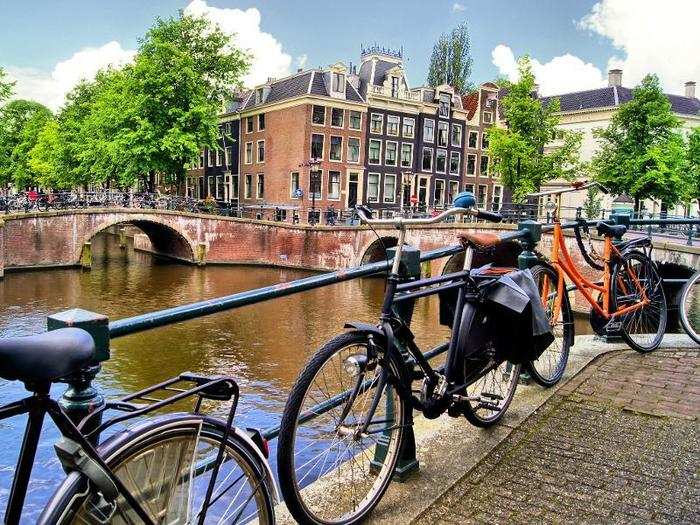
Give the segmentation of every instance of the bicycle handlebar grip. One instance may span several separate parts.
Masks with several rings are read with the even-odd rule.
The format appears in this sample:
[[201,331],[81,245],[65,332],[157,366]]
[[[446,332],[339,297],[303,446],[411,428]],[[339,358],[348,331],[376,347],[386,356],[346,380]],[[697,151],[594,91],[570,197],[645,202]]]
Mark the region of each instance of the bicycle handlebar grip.
[[477,210],[476,217],[479,219],[485,220],[491,222],[495,222],[497,223],[503,221],[503,217],[500,213]]

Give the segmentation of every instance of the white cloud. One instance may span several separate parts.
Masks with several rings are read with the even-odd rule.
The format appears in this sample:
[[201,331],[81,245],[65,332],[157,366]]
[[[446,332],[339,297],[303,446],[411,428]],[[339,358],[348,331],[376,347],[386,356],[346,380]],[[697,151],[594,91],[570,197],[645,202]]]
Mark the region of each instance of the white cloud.
[[308,57],[307,54],[302,54],[296,58],[297,66],[298,68],[303,69],[305,68],[308,61]]
[[270,34],[262,31],[260,27],[261,15],[258,9],[250,8],[245,10],[213,7],[208,5],[205,0],[192,0],[185,9],[185,14],[206,18],[217,25],[223,32],[231,36],[235,45],[248,51],[251,55],[251,66],[249,72],[243,79],[245,85],[251,86],[265,82],[268,77],[281,77],[289,74],[292,61],[292,57],[283,51],[282,44]]
[[40,102],[55,110],[63,104],[66,94],[82,79],[91,80],[99,70],[109,66],[120,67],[134,59],[135,51],[123,49],[118,42],[113,41],[96,48],[89,47],[76,52],[68,59],[57,63],[50,73],[31,68],[27,68],[8,66],[7,70],[9,77],[16,81],[15,92],[15,97],[32,99]]
[[[555,57],[548,62],[542,63],[536,59],[532,59],[532,66],[540,94],[545,95],[561,94],[567,92],[584,90],[604,86],[606,82],[602,72],[593,64],[585,62],[573,55],[568,53]],[[498,69],[500,74],[505,75],[510,81],[516,81],[518,77],[517,60],[511,48],[500,43],[492,52],[492,62]]]
[[454,2],[452,6],[452,11],[455,12],[461,12],[466,11],[466,7],[462,4],[458,2]]
[[700,82],[700,31],[697,24],[700,19],[700,0],[666,0],[661,4],[653,0],[602,0],[593,6],[590,12],[579,22],[579,26],[611,40],[612,44],[623,53],[622,57],[612,56],[608,62],[608,68],[619,68],[623,70],[623,84],[629,86],[635,85],[648,73],[657,73],[667,92],[682,94],[684,82],[691,80]]

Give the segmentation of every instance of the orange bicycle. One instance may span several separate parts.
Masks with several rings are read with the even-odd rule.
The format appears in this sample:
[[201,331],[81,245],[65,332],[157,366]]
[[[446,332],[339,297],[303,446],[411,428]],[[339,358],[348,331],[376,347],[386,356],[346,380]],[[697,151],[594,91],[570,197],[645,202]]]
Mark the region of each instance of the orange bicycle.
[[626,241],[619,241],[626,231],[625,225],[612,225],[602,221],[597,223],[597,233],[604,238],[604,254],[598,255],[589,239],[589,251],[585,248],[581,236],[581,229],[588,235],[588,223],[584,220],[577,220],[574,230],[580,251],[589,265],[603,272],[601,281],[595,283],[583,276],[567,249],[559,213],[560,195],[565,192],[583,190],[597,183],[587,183],[574,188],[544,192],[532,196],[554,196],[552,249],[549,259],[537,263],[531,268],[556,337],[555,341],[537,360],[530,363],[528,367],[533,379],[546,387],[557,383],[563,374],[574,337],[573,314],[570,303],[565,275],[591,306],[591,319],[600,325],[607,335],[619,335],[630,347],[639,352],[651,352],[659,346],[666,328],[667,308],[662,283],[655,264],[649,256],[652,241],[648,238],[639,238]]

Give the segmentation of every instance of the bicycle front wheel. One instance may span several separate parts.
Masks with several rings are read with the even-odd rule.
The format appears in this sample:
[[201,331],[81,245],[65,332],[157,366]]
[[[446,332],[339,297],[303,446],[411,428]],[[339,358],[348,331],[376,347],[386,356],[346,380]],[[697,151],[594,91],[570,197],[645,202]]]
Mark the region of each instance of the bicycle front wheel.
[[365,518],[377,504],[387,488],[396,466],[408,408],[391,383],[401,379],[402,368],[390,359],[379,361],[365,332],[348,332],[332,339],[313,356],[301,373],[291,392],[282,417],[278,446],[278,470],[281,490],[286,504],[293,517],[300,523],[327,524],[354,524]]
[[692,339],[700,346],[700,270],[692,276],[684,286],[680,303],[680,317],[683,328]]
[[[667,317],[667,307],[661,279],[656,270],[654,263],[643,253],[632,251],[623,255],[625,263],[620,263],[615,266],[611,279],[611,301],[613,305],[613,312],[618,312],[626,308],[631,308],[628,312],[616,316],[612,319],[620,321],[620,333],[627,344],[636,351],[643,353],[654,351],[660,344],[666,329]],[[648,303],[641,307],[634,307],[646,299]]]
[[[199,416],[182,416],[148,423],[142,427],[117,436],[100,447],[108,466],[156,523],[181,524],[197,523],[201,512],[205,511],[206,523],[248,523],[252,521],[263,524],[274,524],[273,481],[249,442],[232,430],[225,444],[223,461],[220,465],[209,507],[203,510],[204,500],[223,437],[223,428],[220,424]],[[121,495],[112,503],[107,503],[81,474],[72,473],[53,497],[39,521],[43,524],[79,525],[99,523],[122,524],[136,524],[141,522],[136,512]]]
[[527,368],[533,380],[544,387],[550,387],[559,382],[562,377],[566,367],[570,350],[570,344],[573,339],[573,314],[565,288],[561,297],[558,293],[559,276],[553,268],[539,264],[531,269],[533,278],[538,288],[542,302],[555,338],[548,348],[535,360],[528,363]]

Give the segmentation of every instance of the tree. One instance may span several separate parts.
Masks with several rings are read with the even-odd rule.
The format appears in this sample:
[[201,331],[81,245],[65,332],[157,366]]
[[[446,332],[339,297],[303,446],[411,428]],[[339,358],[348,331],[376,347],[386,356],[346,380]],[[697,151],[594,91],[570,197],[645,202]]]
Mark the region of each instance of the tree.
[[465,21],[459,25],[448,34],[442,34],[434,45],[431,56],[427,81],[428,85],[435,87],[446,84],[454,87],[457,93],[461,94],[467,92],[472,87],[469,81],[472,65],[472,60],[470,52],[471,45],[467,25]]
[[681,121],[673,115],[669,100],[662,92],[657,75],[647,75],[638,86],[634,88],[632,100],[621,105],[607,128],[596,133],[600,140],[601,147],[592,162],[596,180],[616,194],[626,193],[635,199],[637,210],[641,200],[649,198],[659,199],[669,205],[676,205],[689,192],[690,178],[685,168],[686,155],[680,130]]
[[13,94],[13,90],[15,83],[8,80],[6,80],[7,75],[4,69],[0,67],[0,103],[9,98]]
[[686,200],[689,202],[696,200],[700,206],[700,127],[696,127],[691,132],[688,138],[687,155],[689,183],[689,192]]
[[598,218],[603,210],[602,200],[598,197],[599,191],[595,186],[592,186],[587,189],[586,199],[583,204],[582,208],[586,218],[590,220]]
[[[494,172],[499,174],[505,186],[512,191],[514,201],[522,201],[527,194],[538,190],[542,184],[550,180],[561,179],[571,180],[584,171],[586,167],[579,161],[579,151],[582,138],[581,134],[557,129],[559,118],[556,114],[560,109],[559,100],[554,100],[545,105],[535,96],[535,80],[529,58],[525,57],[519,60],[519,81],[510,84],[508,93],[501,101],[502,111],[506,120],[506,128],[492,126],[488,131],[489,145],[488,150]],[[559,139],[558,144],[545,152],[545,147],[555,136]]]
[[12,182],[18,187],[36,184],[36,173],[29,164],[29,153],[36,143],[39,135],[45,125],[53,116],[50,110],[41,104],[33,101],[20,99],[9,102],[0,109],[0,184],[6,184]]

